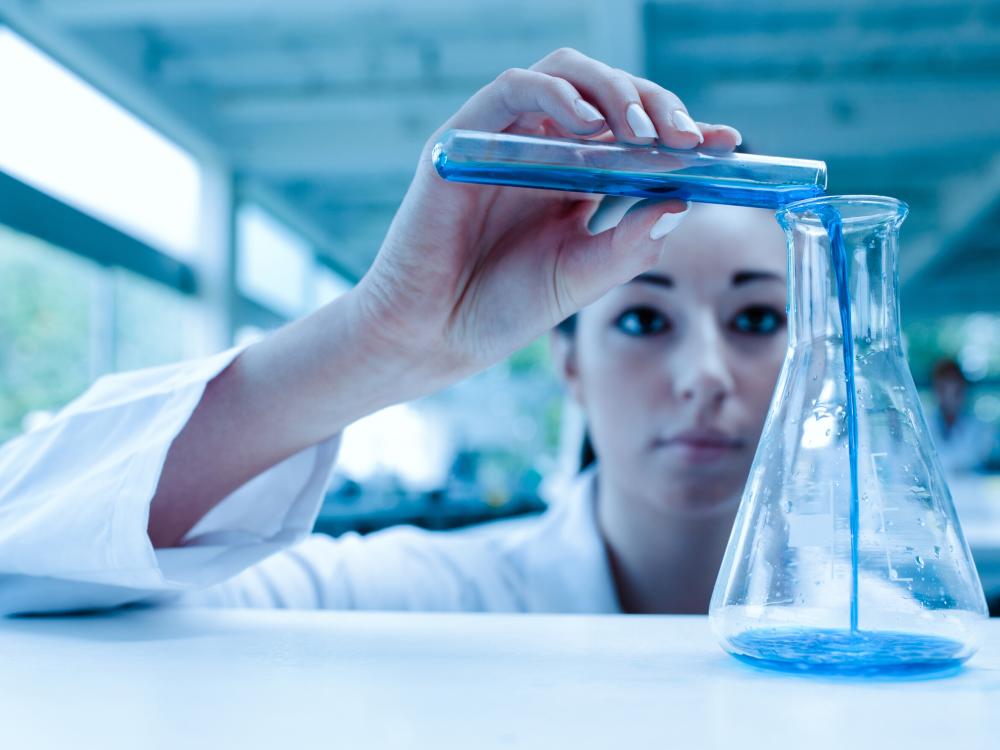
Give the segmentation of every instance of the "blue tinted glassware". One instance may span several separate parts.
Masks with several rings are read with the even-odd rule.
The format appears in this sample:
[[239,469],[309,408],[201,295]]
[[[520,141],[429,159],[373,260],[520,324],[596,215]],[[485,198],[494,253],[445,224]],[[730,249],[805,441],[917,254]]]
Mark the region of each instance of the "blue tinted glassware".
[[630,145],[611,142],[566,139],[464,130],[448,130],[433,147],[432,158],[438,173],[446,180],[647,198],[673,198],[702,202],[777,208],[790,202],[823,194],[827,182],[825,162],[768,156]]
[[830,196],[790,204],[777,213],[787,237],[789,280],[789,346],[711,603],[710,622],[723,647],[738,658],[762,666],[798,671],[850,674],[898,674],[955,668],[978,648],[978,627],[988,615],[983,592],[939,463],[901,345],[896,261],[898,231],[908,209],[896,199],[873,196]]

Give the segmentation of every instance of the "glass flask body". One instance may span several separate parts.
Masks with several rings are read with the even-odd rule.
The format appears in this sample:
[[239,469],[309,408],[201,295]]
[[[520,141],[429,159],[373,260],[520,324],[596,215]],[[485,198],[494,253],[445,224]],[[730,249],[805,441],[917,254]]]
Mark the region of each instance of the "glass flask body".
[[984,596],[927,428],[901,344],[896,263],[898,230],[907,208],[895,199],[871,196],[833,196],[794,202],[777,213],[788,240],[789,302],[789,346],[712,599],[709,619],[724,649],[742,660],[779,669],[841,673],[902,673],[955,667],[976,651],[978,624],[988,616]]

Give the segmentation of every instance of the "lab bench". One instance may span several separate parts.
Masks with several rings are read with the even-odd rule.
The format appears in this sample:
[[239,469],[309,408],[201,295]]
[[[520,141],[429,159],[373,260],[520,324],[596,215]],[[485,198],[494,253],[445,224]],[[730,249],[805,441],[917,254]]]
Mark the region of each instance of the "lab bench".
[[0,746],[14,748],[293,748],[463,748],[679,748],[776,748],[843,749],[996,748],[1000,689],[1000,619],[986,623],[984,647],[958,673],[909,681],[819,678],[768,672],[740,663],[718,648],[705,617],[436,614],[155,609],[66,618],[29,618],[0,621]]

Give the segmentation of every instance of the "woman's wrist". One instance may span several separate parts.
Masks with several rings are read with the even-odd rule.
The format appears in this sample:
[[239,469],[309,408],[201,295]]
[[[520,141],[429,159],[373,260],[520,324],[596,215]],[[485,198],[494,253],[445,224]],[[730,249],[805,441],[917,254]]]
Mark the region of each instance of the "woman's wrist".
[[452,381],[447,368],[427,347],[427,341],[393,331],[364,287],[356,287],[322,309],[289,325],[247,349],[238,363],[246,378],[266,401],[276,399],[276,419],[280,422],[287,420],[287,428],[297,436],[296,442],[314,443],[334,435],[352,422],[389,405],[421,396]]

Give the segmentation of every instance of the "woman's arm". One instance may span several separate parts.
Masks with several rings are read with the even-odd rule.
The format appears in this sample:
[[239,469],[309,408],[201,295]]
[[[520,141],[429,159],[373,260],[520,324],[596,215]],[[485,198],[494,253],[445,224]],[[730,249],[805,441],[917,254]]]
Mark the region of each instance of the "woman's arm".
[[329,438],[360,417],[420,392],[419,363],[408,362],[404,355],[376,346],[377,334],[358,310],[358,294],[354,289],[316,313],[291,324],[246,349],[208,385],[193,415],[171,445],[150,510],[148,531],[155,548],[177,546],[185,534],[212,507],[251,478],[301,450]]
[[433,170],[429,149],[447,127],[577,137],[607,137],[642,145],[660,141],[675,148],[690,148],[702,143],[716,149],[733,149],[740,135],[728,127],[693,123],[681,101],[668,90],[565,48],[524,69],[510,69],[479,91],[427,142],[410,187],[370,271],[354,290],[312,315],[251,346],[208,385],[198,407],[169,450],[150,512],[148,533],[156,547],[175,546],[202,516],[242,483],[293,454],[335,434],[352,421],[389,404],[426,394],[497,362],[612,288],[647,270],[659,259],[664,234],[686,207],[678,200],[637,207],[617,227],[593,236],[585,229],[599,197],[443,182]]

